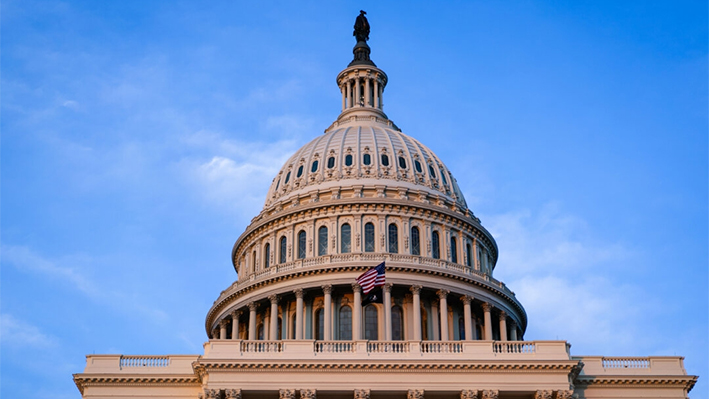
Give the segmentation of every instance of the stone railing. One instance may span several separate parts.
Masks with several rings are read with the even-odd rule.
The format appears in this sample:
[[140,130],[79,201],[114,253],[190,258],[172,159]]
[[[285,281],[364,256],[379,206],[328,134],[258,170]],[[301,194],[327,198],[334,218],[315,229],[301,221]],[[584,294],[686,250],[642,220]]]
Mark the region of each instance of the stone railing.
[[613,357],[591,356],[585,356],[581,357],[573,357],[574,360],[578,360],[584,363],[584,366],[580,376],[589,375],[597,376],[604,375],[686,375],[682,357],[657,356],[645,357]]
[[321,359],[358,359],[362,358],[373,359],[426,359],[430,360],[443,359],[454,359],[499,360],[522,359],[569,360],[568,347],[566,341],[534,341],[528,342],[464,341],[333,341],[295,340],[271,341],[256,341],[224,340],[214,339],[205,344],[205,357],[217,359],[248,359],[253,360],[273,358],[296,360]]
[[166,367],[170,365],[170,358],[167,356],[121,356],[120,361],[120,367]]

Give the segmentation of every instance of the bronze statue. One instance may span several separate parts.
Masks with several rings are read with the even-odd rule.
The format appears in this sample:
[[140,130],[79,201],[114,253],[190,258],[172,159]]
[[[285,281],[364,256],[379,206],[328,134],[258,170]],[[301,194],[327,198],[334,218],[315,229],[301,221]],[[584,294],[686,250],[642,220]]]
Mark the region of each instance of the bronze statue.
[[356,19],[354,27],[354,31],[353,36],[355,36],[358,42],[364,42],[368,41],[369,37],[370,30],[370,26],[366,17],[366,12],[360,9],[360,15]]

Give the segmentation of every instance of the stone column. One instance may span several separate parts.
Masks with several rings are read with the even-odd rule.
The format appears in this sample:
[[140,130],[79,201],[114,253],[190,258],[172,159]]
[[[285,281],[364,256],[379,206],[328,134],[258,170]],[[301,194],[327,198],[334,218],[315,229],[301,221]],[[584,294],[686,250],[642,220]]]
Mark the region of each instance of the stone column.
[[392,329],[391,306],[391,289],[393,285],[392,283],[386,283],[384,286],[384,296],[383,301],[385,320],[385,341],[392,341]]
[[424,328],[421,323],[421,316],[420,293],[422,286],[420,285],[414,285],[409,288],[413,295],[412,301],[413,315],[412,319],[413,323],[413,341],[421,341],[422,337],[422,328]]
[[507,316],[506,312],[502,311],[501,311],[499,316],[500,330],[500,340],[503,341],[507,341],[507,329],[506,320]]
[[228,399],[242,399],[242,390],[240,389],[225,389],[225,398]]
[[354,392],[354,399],[370,399],[370,390],[368,389],[355,389]]
[[463,389],[465,390],[461,390],[460,397],[460,399],[478,399],[478,390]]
[[270,340],[277,340],[278,338],[278,295],[270,295],[269,299],[271,303],[271,315],[269,337]]
[[351,80],[348,80],[346,85],[347,95],[347,103],[348,101],[347,107],[352,107],[352,89]]
[[448,315],[447,296],[450,292],[447,290],[442,290],[436,291],[439,298],[440,327],[440,331],[441,335],[440,340],[443,341],[449,341],[448,324]]
[[424,399],[424,390],[422,389],[409,389],[407,392],[407,399]]
[[346,108],[346,98],[345,87],[343,87],[341,88],[342,96],[342,110],[343,112]]
[[365,106],[369,107],[370,105],[371,100],[370,97],[370,80],[367,76],[365,79],[365,94],[364,98]]
[[296,305],[295,338],[297,340],[303,340],[303,317],[304,313],[303,292],[302,288],[298,288],[294,291],[296,298]]
[[300,389],[300,399],[316,399],[316,390],[314,389]]
[[464,305],[463,313],[464,313],[465,336],[465,340],[474,340],[474,331],[472,322],[472,318],[471,307],[472,297],[467,295],[460,298]]
[[492,332],[491,311],[492,307],[488,302],[481,304],[484,312],[484,327],[485,335],[484,340],[492,340]]
[[356,78],[355,81],[355,94],[354,92],[356,106],[359,107],[361,103],[360,104],[361,92],[361,82],[359,78]]
[[258,306],[256,302],[252,302],[248,304],[249,312],[249,327],[248,340],[256,340],[257,338],[256,312]]
[[473,237],[473,249],[472,247],[473,255],[473,265],[474,269],[479,271],[480,269],[480,265],[478,257],[478,248],[477,239]]
[[239,311],[233,311],[231,312],[232,322],[232,339],[234,340],[239,339],[239,318],[243,312]]
[[295,399],[296,397],[296,393],[295,389],[280,389],[279,392],[279,399]]
[[352,287],[354,295],[354,300],[353,308],[354,306],[352,325],[352,337],[355,341],[361,339],[361,322],[362,318],[361,291],[361,287],[358,283],[353,283]]
[[219,339],[226,339],[227,337],[227,328],[226,330],[227,325],[227,321],[226,319],[222,319],[219,323]]
[[375,76],[374,83],[374,102],[373,106],[378,109],[380,108],[379,105],[379,83],[377,78]]
[[332,301],[331,295],[332,293],[332,285],[324,285],[322,287],[324,294],[324,331],[324,340],[328,341],[332,339],[331,335],[332,329],[331,305]]
[[518,340],[517,333],[517,323],[513,320],[511,320],[510,323],[510,340],[512,341],[516,341]]

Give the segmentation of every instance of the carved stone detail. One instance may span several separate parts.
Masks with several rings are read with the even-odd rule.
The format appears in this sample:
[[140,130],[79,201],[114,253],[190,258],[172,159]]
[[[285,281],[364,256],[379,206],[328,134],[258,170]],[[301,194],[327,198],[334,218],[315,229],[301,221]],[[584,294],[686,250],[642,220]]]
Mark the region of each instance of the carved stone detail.
[[482,304],[482,308],[484,312],[490,312],[492,309],[492,305],[490,305],[490,304],[486,302]]
[[258,304],[255,302],[251,302],[246,306],[248,307],[250,311],[256,311],[258,307]]
[[571,399],[575,397],[574,392],[573,390],[559,390],[557,391],[556,392],[556,399]]
[[303,399],[316,399],[316,390],[314,389],[300,389],[300,398]]
[[296,393],[295,389],[280,389],[279,392],[279,399],[295,399],[296,395]]
[[409,389],[407,392],[407,399],[424,399],[424,390],[422,389]]
[[271,295],[267,298],[270,300],[271,304],[278,303],[279,297],[278,295],[274,294],[272,295]]
[[551,390],[537,390],[534,395],[534,399],[552,399],[552,395],[553,391]]
[[322,288],[324,293],[328,295],[332,293],[332,285],[325,285],[320,288]]
[[296,298],[303,298],[304,293],[302,288],[296,288],[298,289],[294,290],[294,295],[295,293]]
[[216,389],[209,389],[205,388],[204,391],[204,399],[218,399],[220,395],[220,391]]
[[387,292],[391,292],[391,290],[393,286],[393,284],[391,283],[385,283],[384,287],[384,291]]
[[368,389],[355,389],[354,392],[354,399],[369,399],[370,397],[370,390]]
[[436,293],[439,298],[439,299],[443,299],[447,298],[447,297],[450,292],[449,290],[439,289]]
[[225,398],[228,399],[241,399],[242,397],[242,390],[240,389],[225,389]]
[[497,390],[483,390],[481,393],[481,399],[498,399],[499,395],[499,391]]
[[462,301],[464,305],[468,305],[472,303],[473,297],[471,296],[465,295],[460,297],[461,303]]
[[351,285],[353,292],[361,292],[361,286],[357,283],[352,283]]
[[477,399],[478,397],[478,390],[462,390],[460,394],[460,399]]
[[414,285],[410,287],[410,291],[415,295],[419,295],[422,288],[422,286],[420,285]]

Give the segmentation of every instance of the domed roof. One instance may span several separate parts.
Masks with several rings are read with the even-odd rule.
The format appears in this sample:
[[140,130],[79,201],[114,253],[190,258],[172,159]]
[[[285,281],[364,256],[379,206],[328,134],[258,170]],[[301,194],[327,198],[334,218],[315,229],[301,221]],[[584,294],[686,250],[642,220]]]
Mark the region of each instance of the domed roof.
[[422,191],[433,196],[441,196],[464,209],[468,209],[464,197],[450,171],[432,151],[417,140],[403,133],[389,120],[371,116],[360,116],[353,114],[347,119],[338,121],[325,133],[302,147],[285,163],[271,184],[265,204],[266,208],[296,196],[302,196],[315,190],[324,191],[353,186],[384,186],[388,189],[406,189],[410,192]]

